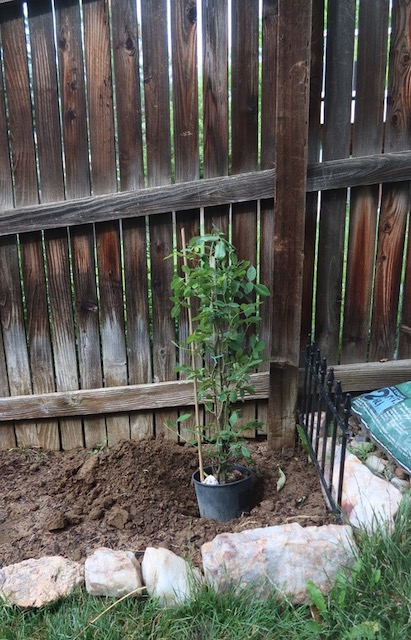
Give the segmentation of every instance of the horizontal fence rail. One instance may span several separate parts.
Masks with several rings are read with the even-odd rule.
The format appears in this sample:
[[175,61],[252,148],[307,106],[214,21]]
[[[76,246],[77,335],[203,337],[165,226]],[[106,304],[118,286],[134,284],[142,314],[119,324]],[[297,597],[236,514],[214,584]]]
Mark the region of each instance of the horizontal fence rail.
[[341,380],[336,380],[333,368],[327,372],[327,364],[326,359],[321,358],[320,350],[316,349],[314,344],[309,344],[306,349],[305,358],[304,380],[300,403],[297,413],[299,426],[304,433],[301,437],[303,445],[307,447],[312,461],[315,465],[329,505],[340,523],[342,522],[341,513],[341,506],[343,487],[346,450],[348,435],[348,422],[351,415],[351,401],[349,393],[343,398]]

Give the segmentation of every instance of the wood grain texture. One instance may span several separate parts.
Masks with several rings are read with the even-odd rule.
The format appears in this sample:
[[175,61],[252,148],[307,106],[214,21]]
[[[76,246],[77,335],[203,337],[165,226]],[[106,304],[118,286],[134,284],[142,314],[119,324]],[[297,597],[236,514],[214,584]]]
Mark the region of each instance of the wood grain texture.
[[[349,238],[341,358],[343,363],[363,361],[367,360],[372,289],[375,264],[375,243],[380,190],[378,185],[373,185],[351,189]],[[379,0],[371,4],[366,2],[361,4],[359,14],[359,33],[356,84],[356,97],[355,118],[353,129],[352,154],[356,156],[381,152],[383,148],[384,123],[383,118],[387,52],[389,1]]]
[[[66,202],[47,203],[36,206],[9,208],[0,213],[0,236],[27,231],[78,225],[91,222],[97,222],[162,214],[166,210],[186,210],[201,207],[215,207],[215,211],[221,210],[221,206],[230,203],[272,198],[274,194],[275,169],[268,169],[260,171],[235,175],[203,179],[196,181],[145,188],[138,191],[79,198]],[[404,181],[408,178],[411,170],[411,151],[403,151],[329,161],[309,165],[307,175],[307,192],[339,189],[344,187]]]
[[143,151],[141,115],[142,111],[140,91],[139,60],[139,48],[136,3],[131,0],[120,0],[112,4],[112,45],[115,81],[115,93],[117,116],[118,151],[119,157],[120,183],[121,191],[138,189],[144,186]]
[[[203,169],[205,178],[228,175],[229,166],[228,142],[229,128],[228,85],[228,8],[227,3],[216,0],[202,0],[203,82]],[[205,228],[209,232],[214,224],[222,233],[227,233],[229,221],[229,207],[220,205],[226,205],[228,201],[223,202],[208,202],[197,205],[207,207],[204,211]]]
[[[401,272],[406,224],[410,207],[410,182],[394,185],[387,184],[382,187],[381,208],[379,220],[371,335],[369,353],[370,359],[392,358],[394,353],[397,317],[401,282]],[[408,0],[398,0],[393,7],[389,63],[387,113],[384,144],[384,149],[390,152],[411,148],[411,138],[409,124],[411,112],[411,93],[410,76],[411,70],[408,62],[411,56],[411,6]]]
[[[193,404],[193,387],[190,381],[171,381],[160,383],[133,385],[124,387],[102,388],[40,395],[5,397],[0,398],[0,420],[2,424],[0,428],[0,444],[3,437],[3,425],[14,420],[41,419],[74,416],[86,416],[122,412],[144,412],[169,407],[187,407]],[[407,359],[402,361],[374,362],[340,365],[333,366],[336,379],[340,379],[344,392],[360,393],[400,383],[409,380],[411,367],[411,360]],[[252,382],[256,392],[245,401],[266,400],[271,394],[271,387],[269,381],[269,372],[262,372],[252,375]],[[299,389],[303,386],[304,371],[299,368],[298,375]]]
[[[24,20],[22,6],[9,6],[1,12],[0,23],[4,63],[4,76],[7,98],[10,148],[11,152],[14,194],[14,204],[35,206],[38,202],[38,191],[33,126]],[[18,245],[18,239],[12,236],[1,247],[1,268],[2,278],[0,297],[4,305],[2,311],[3,333],[3,343],[5,348],[10,392],[15,393],[17,389],[24,388],[29,394],[32,389],[30,366],[35,364],[30,357],[36,350],[35,342],[37,335],[26,332],[25,319],[33,328],[32,313],[36,314],[36,307],[31,306],[24,309],[22,295],[23,291],[20,276],[19,253],[22,258],[22,267],[24,271],[26,244],[38,244],[38,253],[41,252],[41,233],[35,232],[25,236],[25,241]],[[22,424],[15,426],[18,446],[39,445],[37,424]],[[45,281],[41,274],[38,280],[39,287],[36,293],[39,299],[39,305],[45,305]],[[47,341],[47,333],[39,336]]]
[[[77,4],[56,0],[55,5],[55,13],[59,75],[61,92],[62,128],[65,158],[65,189],[67,199],[85,197],[91,193],[86,109],[85,73],[84,75],[80,9]],[[77,346],[79,385],[83,388],[102,387],[96,277],[94,257],[94,230],[92,224],[75,226],[70,231],[70,248],[72,260],[73,280],[73,305],[77,330]],[[106,426],[104,416],[86,418],[83,422],[85,445],[90,447],[106,442]],[[74,430],[74,436],[81,436],[79,428]]]
[[[314,0],[312,10],[311,56],[310,71],[310,91],[309,114],[308,147],[308,162],[312,164],[318,163],[320,157],[321,137],[321,120],[324,50],[324,0]],[[315,272],[315,260],[317,233],[317,222],[319,193],[315,191],[307,193],[306,202],[304,253],[302,302],[301,317],[301,345],[305,344],[308,335],[312,333],[313,315],[313,300]]]
[[[296,407],[298,385],[292,382],[297,376],[297,368],[299,363],[304,230],[307,153],[311,25],[311,2],[304,3],[304,7],[296,0],[279,0],[278,29],[282,35],[278,43],[277,86],[282,88],[277,93],[276,120],[276,146],[275,165],[277,169],[275,185],[275,212],[273,249],[273,270],[272,313],[273,320],[271,356],[289,361],[288,371],[278,373],[276,363],[270,367],[270,382],[275,386],[269,402],[267,431],[269,447],[281,448],[293,444],[295,424],[293,413]],[[284,389],[278,389],[278,385],[284,385]]]
[[[235,0],[232,5],[232,88],[232,153],[231,172],[234,174],[258,169],[258,39],[259,33],[258,0]],[[252,265],[257,265],[257,202],[246,202],[241,204],[233,203],[232,208],[232,240],[239,259],[250,261]],[[256,406],[251,404],[244,406],[239,404],[243,423],[255,420],[256,414]],[[255,428],[244,433],[244,437],[255,437]]]
[[[167,0],[153,0],[153,2],[142,4],[142,25],[146,129],[148,185],[165,185],[171,182],[171,163],[170,102],[167,32]],[[176,362],[175,348],[173,344],[175,337],[175,328],[171,315],[170,288],[173,271],[172,260],[164,260],[173,250],[172,213],[164,213],[156,218],[149,221],[151,277],[153,350],[152,354],[154,379],[160,381],[171,379],[175,377],[174,369]],[[176,411],[166,410],[155,414],[155,436],[162,434],[167,438],[176,439],[178,435],[164,426],[166,420],[176,420],[178,415]],[[171,211],[172,208],[168,202],[163,211]]]
[[[352,92],[352,75],[354,51],[355,14],[356,4],[355,0],[330,0],[328,4],[327,43],[326,58],[323,145],[323,160],[331,160],[348,157],[350,148]],[[338,356],[342,294],[342,278],[347,196],[346,189],[321,194],[321,201],[318,258],[315,327],[316,343],[330,363],[337,362]]]

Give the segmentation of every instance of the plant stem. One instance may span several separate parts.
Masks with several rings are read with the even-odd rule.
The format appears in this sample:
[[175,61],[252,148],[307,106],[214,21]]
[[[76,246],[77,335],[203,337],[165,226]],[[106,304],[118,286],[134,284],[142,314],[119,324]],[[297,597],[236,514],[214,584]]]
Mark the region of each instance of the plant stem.
[[[204,470],[202,444],[202,436],[200,424],[200,418],[198,396],[197,380],[195,376],[193,381],[194,389],[194,395],[195,417],[199,466],[199,476],[200,482],[204,482]],[[188,310],[189,334],[193,334],[192,312],[191,305],[191,299],[187,296]],[[184,250],[186,246],[185,229],[181,228],[181,235],[183,250],[183,261],[186,268],[187,266],[187,258]],[[195,344],[193,340],[190,346],[192,371],[194,371],[196,367],[195,358]],[[185,278],[186,286],[188,283],[188,275],[186,271]]]

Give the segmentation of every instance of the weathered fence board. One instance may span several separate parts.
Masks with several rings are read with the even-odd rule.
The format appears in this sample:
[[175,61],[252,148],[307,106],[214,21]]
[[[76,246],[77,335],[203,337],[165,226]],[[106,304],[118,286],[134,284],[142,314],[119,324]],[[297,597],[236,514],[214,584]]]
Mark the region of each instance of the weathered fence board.
[[[327,13],[328,17],[327,32],[323,144],[323,160],[331,160],[348,157],[350,149],[351,109],[352,105],[352,76],[354,49],[355,0],[329,0]],[[324,356],[330,364],[336,363],[338,358],[342,288],[343,257],[347,199],[346,189],[323,193],[321,197],[316,304],[316,341]]]
[[[380,188],[378,184],[352,189],[350,201],[350,221],[345,300],[341,360],[346,363],[366,360],[368,349],[370,312],[374,270],[375,266],[375,242]],[[371,4],[366,2],[360,5],[359,20],[358,60],[356,67],[356,90],[355,121],[353,127],[352,153],[356,156],[381,152],[383,148],[384,123],[383,118],[388,30],[389,0],[380,0]]]
[[[379,223],[371,335],[369,355],[371,359],[392,358],[394,353],[404,243],[406,224],[410,207],[410,182],[394,185],[387,184],[382,187],[381,208]],[[411,54],[409,35],[409,26],[411,18],[411,5],[405,0],[398,0],[393,7],[391,44],[388,85],[387,118],[385,129],[384,149],[388,151],[394,151],[409,148],[411,141],[409,126],[411,107],[411,92],[408,67],[404,62]]]
[[[298,0],[279,0],[279,31],[282,35],[278,44],[276,126],[276,149],[275,162],[277,169],[275,185],[275,210],[273,244],[273,268],[272,313],[273,323],[271,348],[270,393],[268,412],[268,445],[272,448],[280,448],[293,445],[294,437],[296,399],[298,390],[298,366],[300,354],[299,339],[301,320],[302,277],[304,238],[304,229],[308,132],[309,88],[312,2],[305,2],[303,8]],[[289,224],[292,216],[294,224]]]
[[[324,49],[324,0],[313,1],[312,14],[310,80],[309,120],[308,139],[308,162],[312,164],[319,161],[321,149],[321,119]],[[303,283],[301,319],[301,334],[300,343],[305,344],[308,335],[312,333],[313,318],[316,247],[318,203],[319,195],[318,191],[307,193],[306,202],[304,250]]]
[[[271,169],[274,165],[275,134],[273,124],[275,120],[276,93],[277,89],[276,74],[278,23],[278,5],[277,0],[270,0],[263,3],[262,45],[263,43],[261,77],[262,87],[261,114],[261,169]],[[272,291],[272,280],[273,276],[272,263],[272,240],[274,232],[274,200],[270,199],[259,200],[260,234],[260,281]],[[267,300],[264,305],[264,310],[260,326],[260,335],[266,345],[262,355],[266,359],[260,366],[260,371],[268,371],[271,348],[271,316],[272,306],[271,301]],[[267,402],[259,401],[257,417],[266,430],[267,416]]]
[[[203,14],[202,29],[203,50],[202,54],[203,72],[202,84],[203,90],[203,170],[205,178],[214,178],[218,176],[227,176],[229,167],[229,100],[228,93],[229,89],[228,80],[228,4],[217,0],[202,0],[202,10]],[[216,205],[225,205],[231,201],[224,200],[217,202],[206,201],[202,202],[193,202],[193,205],[208,207],[204,212],[206,230],[211,230],[213,224],[222,232],[227,233],[229,224],[229,210],[227,206],[212,206]]]
[[[258,170],[258,43],[259,37],[258,0],[235,0],[232,4],[232,35],[233,53],[231,62],[232,70],[232,149],[231,170],[232,174]],[[232,204],[232,241],[237,250],[238,259],[251,261],[253,265],[257,265],[257,201]],[[241,408],[242,418],[245,423],[256,419],[256,406],[250,403]],[[255,429],[244,432],[244,436],[255,437]]]
[[[174,363],[188,356],[173,347],[174,338],[188,334],[186,313],[175,323],[170,316],[170,283],[176,264],[166,258],[184,227],[187,239],[214,224],[231,237],[241,257],[258,264],[260,279],[275,293],[263,306],[261,330],[271,362],[271,403],[267,410],[269,358],[259,369],[267,388],[244,406],[245,415],[270,421],[270,444],[283,447],[292,437],[292,412],[296,393],[300,336],[313,329],[324,354],[354,371],[358,361],[411,355],[411,235],[404,247],[408,220],[411,155],[409,132],[408,31],[410,8],[407,0],[379,1],[332,0],[303,3],[296,0],[234,0],[231,4],[217,0],[76,0],[0,1],[0,322],[0,396],[7,402],[22,394],[34,411],[29,422],[22,416],[15,427],[9,417],[1,428],[0,447],[29,443],[49,447],[93,446],[125,437],[178,436],[163,425],[186,410],[186,401],[167,404],[167,393],[176,378]],[[99,409],[52,415],[36,411],[36,403],[66,393],[79,401],[96,390]],[[127,385],[163,398],[136,405],[128,405]],[[380,372],[373,379],[364,374],[364,384],[385,384]],[[115,405],[106,410],[106,399],[118,384]],[[387,71],[387,44],[392,27],[390,63]],[[201,18],[202,52],[197,46]],[[379,216],[377,255],[374,246]]]

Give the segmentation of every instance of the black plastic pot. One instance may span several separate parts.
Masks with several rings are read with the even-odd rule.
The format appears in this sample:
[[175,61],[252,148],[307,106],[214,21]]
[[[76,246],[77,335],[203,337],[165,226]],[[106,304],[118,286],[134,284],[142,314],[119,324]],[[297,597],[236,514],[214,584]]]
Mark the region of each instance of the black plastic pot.
[[[251,498],[252,473],[250,469],[241,465],[232,465],[232,469],[238,470],[245,476],[237,481],[216,485],[208,485],[200,482],[199,477],[199,471],[195,472],[192,477],[200,513],[200,517],[216,520],[220,522],[226,522],[240,516],[243,512],[247,512],[249,509]],[[206,474],[212,473],[212,467],[206,467],[204,470]]]

